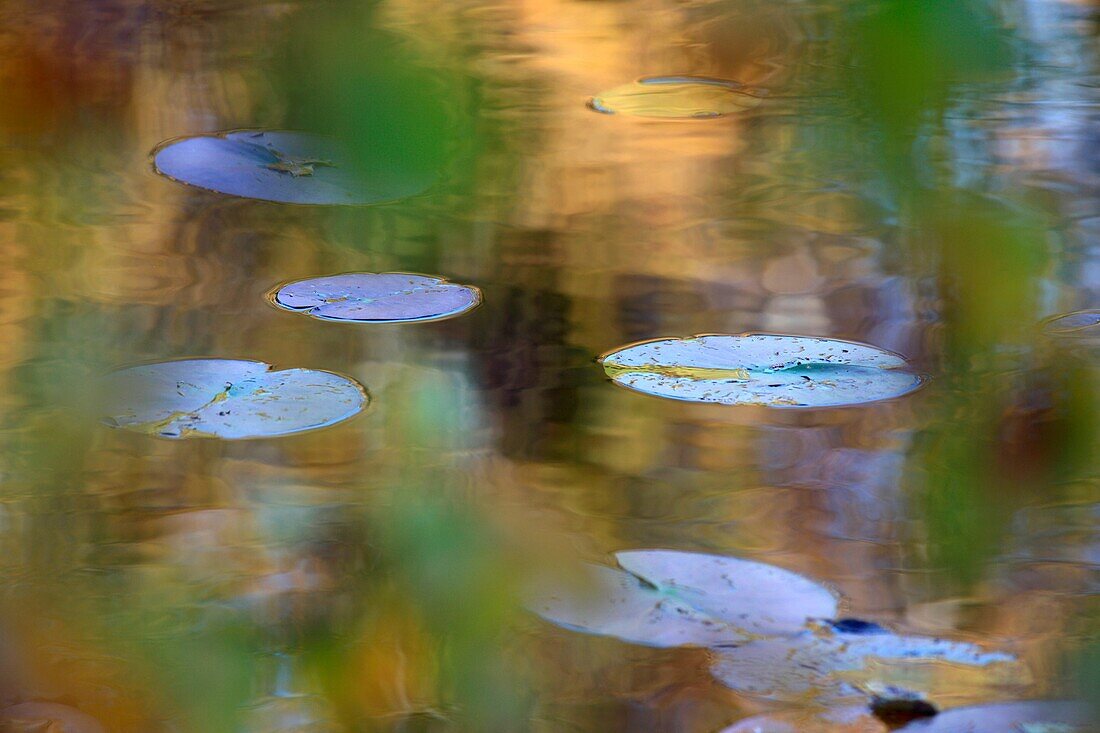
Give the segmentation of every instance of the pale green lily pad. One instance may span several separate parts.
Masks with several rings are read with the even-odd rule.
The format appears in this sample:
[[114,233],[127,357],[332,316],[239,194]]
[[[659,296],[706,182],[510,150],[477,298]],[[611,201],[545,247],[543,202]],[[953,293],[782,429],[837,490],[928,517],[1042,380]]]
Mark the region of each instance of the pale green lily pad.
[[918,389],[924,381],[902,356],[870,345],[833,339],[774,334],[714,335],[646,341],[622,347],[601,356],[599,360],[612,381],[635,391],[676,400],[729,405],[761,405],[776,408],[819,408],[858,405],[899,397]]
[[717,652],[711,671],[724,685],[744,694],[771,699],[792,700],[818,697],[831,700],[849,697],[866,697],[873,690],[884,685],[897,685],[930,696],[941,691],[935,672],[970,668],[982,670],[982,677],[994,686],[1016,684],[1027,677],[1027,670],[1013,655],[998,651],[989,651],[970,643],[936,638],[897,635],[874,624],[866,624],[866,630],[850,634],[851,622],[832,624],[825,622],[790,638],[761,640]]
[[718,117],[753,108],[761,103],[764,91],[746,88],[742,83],[729,80],[698,76],[649,76],[614,88],[592,97],[588,103],[590,108],[601,113],[643,117],[673,119],[693,119]]
[[622,570],[588,565],[585,585],[579,588],[539,588],[530,595],[527,607],[550,622],[580,632],[614,637],[628,642],[655,647],[710,646],[740,642],[763,635],[791,634],[803,627],[809,618],[836,614],[837,596],[830,590],[795,573],[766,564],[722,556],[665,550],[620,551],[615,556]]
[[409,273],[346,273],[294,281],[281,286],[270,296],[273,303],[280,308],[322,320],[349,323],[398,323],[435,321],[458,316],[471,310],[481,304],[481,291],[476,287],[452,283],[443,278]]
[[330,372],[307,369],[271,370],[271,366],[260,361],[216,359],[188,359],[140,365],[119,370],[107,376],[103,390],[109,402],[104,422],[111,426],[168,438],[209,437],[227,439],[240,439],[281,436],[326,427],[350,418],[365,408],[369,400],[364,388],[352,379]]

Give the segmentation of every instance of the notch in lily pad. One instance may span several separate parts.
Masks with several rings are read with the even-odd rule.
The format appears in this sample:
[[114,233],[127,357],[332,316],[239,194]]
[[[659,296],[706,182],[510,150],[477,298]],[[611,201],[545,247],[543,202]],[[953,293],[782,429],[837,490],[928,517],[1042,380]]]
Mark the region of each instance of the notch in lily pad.
[[366,391],[356,380],[331,372],[308,369],[273,370],[270,365],[260,361],[201,358],[152,363],[116,370],[105,378],[104,392],[109,402],[103,422],[109,426],[173,439],[201,437],[227,439],[267,438],[294,434],[330,426],[351,418],[363,410],[370,400]]
[[834,339],[778,334],[752,333],[740,335],[715,334],[650,340],[628,345],[602,355],[599,360],[612,382],[638,392],[676,400],[727,405],[760,405],[775,408],[822,408],[860,405],[900,397],[920,388],[924,381],[901,355],[871,345]]
[[[1031,680],[1027,668],[1012,655],[1001,651],[987,650],[970,643],[936,638],[898,635],[874,624],[856,633],[842,630],[851,625],[816,621],[809,629],[788,638],[764,639],[717,652],[712,672],[719,681],[738,692],[767,699],[791,700],[818,697],[826,700],[881,697],[881,690],[901,687],[925,697],[934,697],[936,693],[955,692],[966,686],[952,672],[977,672],[966,677],[983,686],[1010,687]],[[938,681],[937,672],[944,672],[948,682]]]
[[279,308],[322,320],[352,323],[398,323],[436,321],[456,317],[476,308],[482,301],[481,291],[476,287],[448,282],[445,278],[407,273],[347,273],[338,275],[299,280],[279,286],[267,295],[270,301]]
[[361,205],[391,201],[420,193],[434,182],[423,174],[404,174],[400,171],[370,172],[357,165],[355,156],[336,141],[311,133],[258,130],[239,130],[223,133],[213,133],[174,139],[161,144],[153,152],[153,165],[158,174],[181,183],[219,193],[246,198],[282,203],[317,205]]
[[631,643],[654,647],[709,646],[738,643],[765,635],[795,634],[811,617],[836,614],[837,596],[833,591],[798,574],[772,565],[730,557],[668,550],[636,550],[615,553],[620,569],[594,565],[586,566],[585,582],[578,587],[539,587],[530,594],[527,607],[551,623],[583,633],[613,637]]
[[855,706],[824,710],[806,710],[772,713],[746,718],[725,729],[720,733],[887,733],[892,730],[896,733],[1084,733],[1096,730],[1085,706],[1071,701],[1049,701],[1038,700],[1009,702],[956,708],[896,725],[883,722],[865,707]]
[[597,112],[629,116],[671,119],[699,119],[719,117],[754,108],[760,104],[766,93],[762,90],[749,88],[736,81],[709,77],[684,75],[680,76],[648,76],[598,94],[589,100],[588,106]]

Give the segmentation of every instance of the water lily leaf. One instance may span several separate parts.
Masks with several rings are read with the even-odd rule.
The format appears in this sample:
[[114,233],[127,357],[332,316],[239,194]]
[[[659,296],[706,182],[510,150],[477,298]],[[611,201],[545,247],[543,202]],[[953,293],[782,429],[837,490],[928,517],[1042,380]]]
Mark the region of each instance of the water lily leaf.
[[278,307],[330,321],[389,323],[439,320],[457,316],[479,306],[482,295],[477,287],[451,283],[442,278],[404,273],[347,273],[339,275],[301,280],[281,286],[271,296]]
[[1096,721],[1091,719],[1086,706],[1070,701],[1021,701],[957,708],[945,711],[931,719],[913,722],[899,729],[903,733],[1084,733],[1096,730]]
[[754,716],[740,721],[724,729],[719,733],[888,733],[888,727],[874,716],[864,707],[857,706],[825,711],[795,711]]
[[20,733],[24,731],[28,733],[42,731],[46,733],[105,733],[105,728],[93,717],[71,706],[49,702],[24,702],[0,710],[0,729]]
[[731,405],[753,404],[779,408],[814,408],[856,405],[902,396],[920,387],[923,379],[909,369],[908,362],[900,355],[866,344],[831,339],[771,334],[747,334],[743,335],[704,335],[678,339],[659,339],[632,344],[604,354],[599,360],[610,378],[617,384],[642,393],[678,400]]
[[1019,683],[1026,675],[1026,668],[1010,654],[986,650],[969,643],[924,637],[897,635],[876,625],[862,633],[849,633],[824,623],[789,638],[754,641],[739,647],[718,651],[711,672],[725,685],[744,694],[774,699],[865,697],[885,685],[897,685],[932,697],[958,681],[937,683],[936,672],[959,668],[980,668],[984,683],[995,685]]
[[334,141],[317,135],[293,132],[244,130],[225,133],[207,134],[168,141],[153,151],[154,167],[159,174],[174,180],[203,189],[235,196],[284,203],[326,205],[351,205],[375,203],[397,199],[419,193],[433,182],[421,174],[406,177],[369,175],[358,168],[353,158]]
[[758,106],[762,100],[764,91],[749,89],[736,81],[697,76],[651,76],[611,89],[589,99],[589,107],[601,113],[656,118],[705,118],[718,117]]
[[356,381],[334,373],[307,369],[271,370],[270,365],[259,361],[211,359],[189,359],[134,366],[114,372],[106,377],[105,393],[110,401],[109,414],[103,421],[112,426],[169,438],[205,437],[240,439],[287,435],[332,425],[354,416],[368,404],[368,395]]
[[609,636],[633,643],[655,647],[709,646],[739,642],[765,634],[787,634],[796,632],[812,617],[835,614],[838,600],[832,591],[792,572],[766,564],[722,556],[665,550],[620,551],[615,556],[622,570],[590,565],[585,588],[539,589],[529,598],[528,608],[552,623],[584,633]]
[[1093,339],[1100,338],[1100,310],[1093,309],[1071,312],[1048,319],[1044,323],[1044,331],[1051,335],[1062,338],[1085,339]]

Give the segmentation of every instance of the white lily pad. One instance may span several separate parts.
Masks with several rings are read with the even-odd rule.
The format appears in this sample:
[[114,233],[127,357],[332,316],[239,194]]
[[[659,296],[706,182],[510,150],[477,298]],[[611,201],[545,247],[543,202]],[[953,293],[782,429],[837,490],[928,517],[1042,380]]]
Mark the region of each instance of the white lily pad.
[[1091,733],[1096,731],[1097,720],[1091,719],[1086,706],[1070,701],[1021,701],[957,708],[945,711],[930,719],[913,722],[899,729],[900,733]]
[[788,634],[797,632],[809,618],[836,613],[837,597],[832,591],[792,572],[766,564],[722,556],[665,550],[641,550],[615,553],[622,570],[590,565],[586,585],[580,588],[553,589],[539,588],[530,598],[527,607],[550,622],[580,632],[614,637],[628,642],[655,647],[708,646],[740,642],[763,634]]
[[898,635],[870,623],[857,633],[847,631],[854,628],[852,622],[825,623],[789,638],[760,640],[718,652],[711,671],[723,684],[743,694],[772,699],[832,698],[867,696],[870,689],[896,684],[923,693],[940,691],[924,689],[936,667],[981,668],[992,684],[1006,684],[1017,679],[1022,667],[1013,655],[996,651],[988,651],[969,643],[934,638]]
[[107,376],[104,391],[110,402],[104,422],[112,426],[169,438],[205,437],[239,439],[281,436],[329,426],[350,418],[364,409],[369,399],[361,385],[349,378],[330,372],[307,369],[270,370],[270,365],[258,361],[214,359],[187,359],[134,366],[116,371]]
[[300,280],[283,285],[272,294],[272,301],[279,307],[323,320],[365,323],[392,323],[439,320],[460,315],[478,306],[481,301],[481,293],[477,287],[451,283],[442,278],[406,273],[348,273],[338,275]]
[[359,169],[351,156],[337,143],[321,136],[295,132],[252,130],[243,130],[175,139],[162,144],[153,152],[154,169],[165,177],[196,187],[233,196],[284,203],[323,205],[358,205],[390,201],[419,193],[432,184],[421,176],[388,175],[384,178]]
[[833,339],[772,334],[746,334],[742,335],[709,335],[645,341],[613,350],[599,358],[608,376],[617,384],[642,393],[678,400],[729,405],[761,405],[778,408],[816,408],[858,405],[901,396],[920,388],[923,381],[902,356],[870,345]]
[[644,117],[674,119],[693,119],[718,117],[759,106],[764,92],[746,88],[743,84],[730,80],[698,76],[649,76],[614,88],[589,99],[589,108],[602,113]]
[[1053,317],[1043,322],[1045,333],[1062,338],[1085,339],[1100,339],[1100,309],[1091,309],[1072,312]]
[[824,711],[798,711],[784,712],[754,716],[740,721],[724,729],[719,733],[887,733],[889,729],[886,725],[871,714],[866,707],[857,706]]

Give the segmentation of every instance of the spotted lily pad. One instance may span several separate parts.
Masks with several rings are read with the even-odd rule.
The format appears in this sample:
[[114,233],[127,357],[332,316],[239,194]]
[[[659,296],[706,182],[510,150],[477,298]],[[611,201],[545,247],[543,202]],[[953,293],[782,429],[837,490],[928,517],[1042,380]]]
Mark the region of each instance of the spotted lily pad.
[[272,301],[279,307],[329,321],[388,323],[438,320],[457,316],[474,308],[481,303],[481,291],[475,287],[451,283],[442,278],[406,273],[348,273],[337,275],[296,281],[282,286],[271,294]]
[[717,117],[752,108],[760,104],[763,93],[759,90],[752,90],[735,81],[697,76],[651,76],[611,89],[589,99],[589,107],[601,113],[654,118],[706,118]]
[[140,365],[119,370],[107,376],[104,392],[110,401],[109,414],[103,421],[112,426],[169,438],[206,437],[229,439],[261,438],[292,434],[336,424],[359,413],[368,403],[367,393],[356,381],[334,373],[307,369],[271,370],[270,365],[259,361],[212,359],[190,359]]
[[1027,670],[1011,654],[985,650],[969,643],[934,638],[897,635],[874,624],[858,632],[848,631],[846,625],[823,622],[790,638],[761,640],[718,652],[711,670],[715,677],[730,688],[749,695],[773,699],[867,697],[884,685],[897,685],[926,694],[942,691],[935,679],[936,671],[960,668],[981,668],[983,681],[996,685],[1019,683]]
[[760,405],[779,408],[813,408],[857,405],[902,396],[920,387],[923,381],[900,355],[866,344],[831,339],[773,334],[749,334],[741,335],[704,335],[678,339],[659,339],[632,344],[600,356],[600,361],[611,380],[632,390],[671,399],[729,405]]
[[174,180],[203,189],[241,197],[284,203],[326,205],[359,205],[394,200],[421,192],[432,183],[421,176],[404,179],[390,174],[384,178],[362,171],[352,162],[352,157],[334,141],[316,135],[295,132],[244,130],[226,133],[208,134],[168,141],[154,150],[154,167],[159,174]]
[[1044,331],[1050,335],[1062,338],[1087,339],[1100,339],[1100,309],[1076,311],[1051,318],[1044,322]]
[[741,642],[758,636],[795,633],[812,617],[835,614],[838,600],[832,591],[788,570],[761,563],[721,556],[665,550],[640,550],[615,553],[621,570],[589,565],[585,585],[579,588],[539,588],[529,599],[528,608],[554,624],[585,633],[614,637],[632,643],[656,647],[701,646]]

